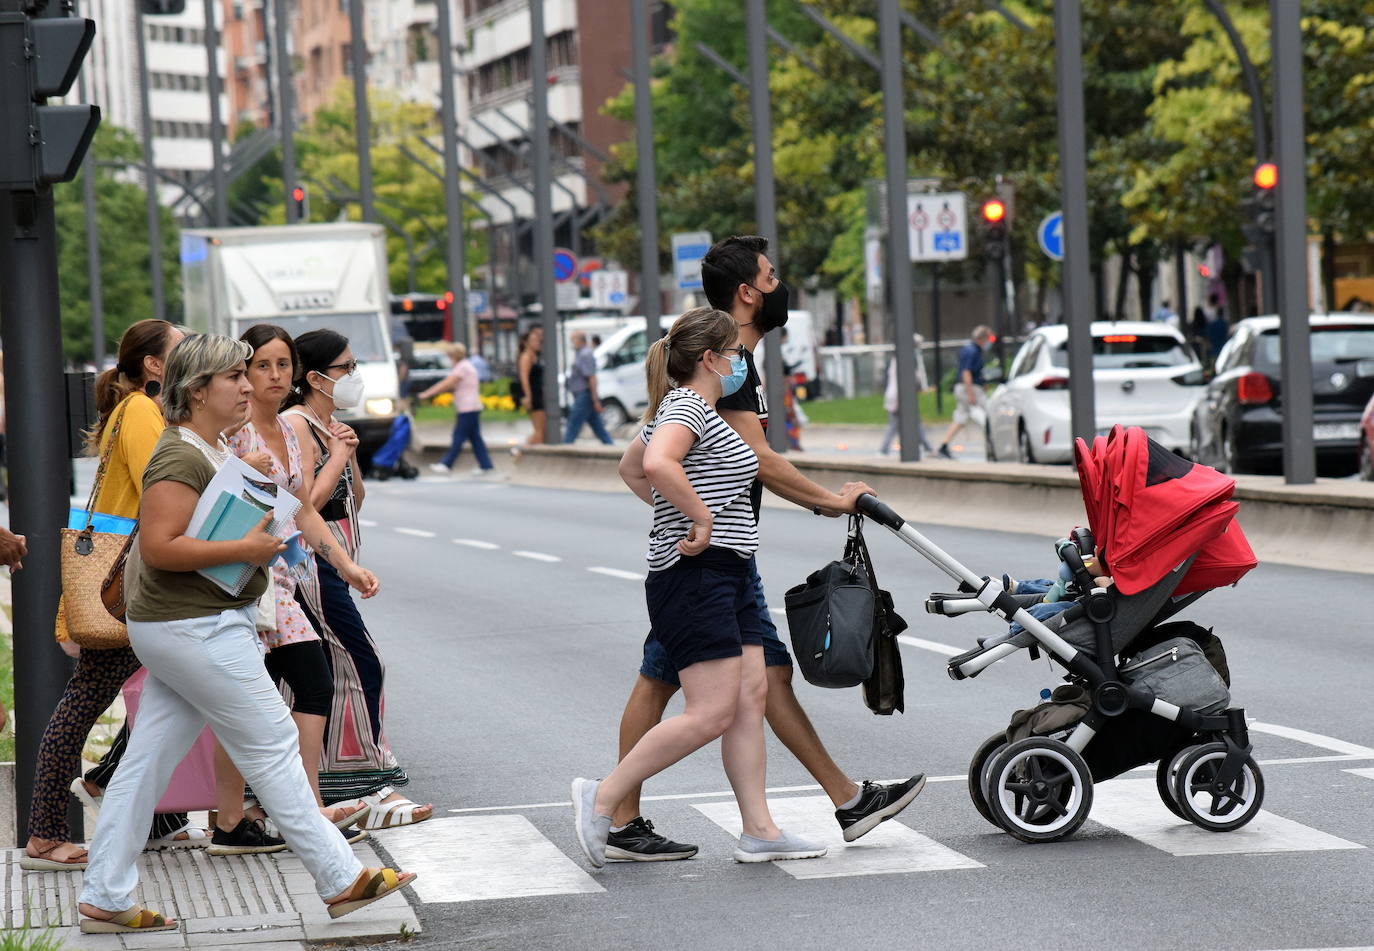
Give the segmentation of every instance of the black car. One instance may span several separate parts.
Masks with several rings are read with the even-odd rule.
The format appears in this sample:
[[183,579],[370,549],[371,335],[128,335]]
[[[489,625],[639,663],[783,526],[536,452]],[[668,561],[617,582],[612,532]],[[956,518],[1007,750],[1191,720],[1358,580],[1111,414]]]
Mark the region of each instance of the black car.
[[[1227,472],[1238,473],[1281,468],[1283,450],[1279,320],[1276,316],[1253,317],[1239,322],[1218,357],[1216,371],[1196,409],[1192,442],[1194,459]],[[1374,316],[1337,314],[1310,317],[1314,411],[1313,434],[1318,461],[1344,474],[1349,469],[1359,443],[1361,413],[1374,392]]]

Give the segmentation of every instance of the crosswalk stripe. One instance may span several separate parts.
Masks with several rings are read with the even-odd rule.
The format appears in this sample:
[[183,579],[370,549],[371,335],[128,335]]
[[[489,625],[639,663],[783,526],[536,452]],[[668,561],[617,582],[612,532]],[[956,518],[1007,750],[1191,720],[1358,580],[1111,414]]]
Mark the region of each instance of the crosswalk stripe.
[[1251,731],[1263,733],[1297,741],[1335,753],[1358,758],[1374,758],[1374,748],[1358,745],[1320,734],[1295,728],[1255,721],[1250,721],[1247,726]]
[[1348,769],[1343,771],[1351,774],[1365,778],[1374,779],[1374,768],[1356,768],[1354,769]]
[[[899,822],[884,823],[854,843],[845,843],[833,815],[833,806],[827,796],[777,799],[769,802],[770,811],[780,827],[826,846],[830,850],[826,856],[818,859],[778,862],[779,867],[799,880],[944,870],[983,868],[981,863],[941,844]],[[738,808],[733,801],[694,804],[697,809],[736,838],[741,830]]]
[[1154,780],[1117,779],[1096,786],[1089,819],[1119,831],[1152,847],[1176,856],[1186,856],[1361,849],[1366,847],[1262,810],[1248,825],[1230,832],[1216,833],[1202,829],[1174,816],[1160,801]]
[[460,902],[549,895],[599,893],[605,890],[522,815],[488,815],[479,817],[438,817],[418,825],[387,831],[385,846],[399,867],[419,874],[414,887],[417,896],[426,903]]

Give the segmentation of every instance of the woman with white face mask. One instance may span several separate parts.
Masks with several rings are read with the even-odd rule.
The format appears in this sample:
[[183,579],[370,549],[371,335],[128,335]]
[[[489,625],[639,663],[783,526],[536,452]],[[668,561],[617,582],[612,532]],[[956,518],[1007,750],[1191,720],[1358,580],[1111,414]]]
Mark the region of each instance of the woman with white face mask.
[[[319,790],[325,806],[364,799],[372,808],[361,826],[375,831],[430,819],[434,808],[410,801],[394,789],[410,781],[394,757],[383,734],[381,714],[385,667],[345,582],[328,563],[318,562],[319,590],[297,589],[297,598],[324,641],[333,667],[333,696],[319,776]],[[364,501],[364,486],[356,461],[357,436],[352,429],[332,418],[334,410],[352,408],[362,401],[362,381],[347,338],[329,329],[308,332],[294,339],[298,358],[294,389],[283,415],[293,428],[301,448],[303,466],[314,472],[311,502],[350,557],[356,560],[361,540],[357,513]]]

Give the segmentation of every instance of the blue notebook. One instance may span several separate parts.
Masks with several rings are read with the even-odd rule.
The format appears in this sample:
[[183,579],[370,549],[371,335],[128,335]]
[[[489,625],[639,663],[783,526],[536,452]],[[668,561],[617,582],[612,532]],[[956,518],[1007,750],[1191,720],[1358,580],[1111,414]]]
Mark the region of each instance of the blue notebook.
[[[194,537],[211,541],[232,540],[241,540],[269,513],[239,496],[224,490],[215,503],[208,517]],[[239,562],[217,565],[198,570],[200,574],[214,581],[231,594],[238,595],[260,566]]]

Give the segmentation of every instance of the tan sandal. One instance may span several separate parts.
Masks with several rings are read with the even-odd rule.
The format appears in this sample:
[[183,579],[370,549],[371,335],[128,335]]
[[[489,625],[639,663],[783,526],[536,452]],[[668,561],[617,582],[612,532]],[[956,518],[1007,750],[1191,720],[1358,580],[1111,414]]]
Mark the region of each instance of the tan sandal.
[[179,927],[176,920],[168,920],[162,915],[149,909],[137,905],[106,919],[99,919],[83,916],[80,925],[81,932],[88,934],[112,934],[142,932],[173,931]]
[[362,874],[349,890],[346,898],[326,903],[331,917],[337,919],[360,909],[412,883],[418,876],[414,873],[400,873],[391,868],[365,868]]
[[[366,819],[371,811],[371,806],[363,802],[354,803],[324,807],[331,811],[326,817],[331,823],[341,830],[345,830]],[[352,812],[345,811],[352,808]]]
[[83,871],[87,869],[89,856],[87,850],[79,848],[77,852],[67,859],[50,858],[51,853],[62,846],[71,843],[55,842],[35,856],[28,855],[27,850],[20,860],[20,868],[27,871]]

